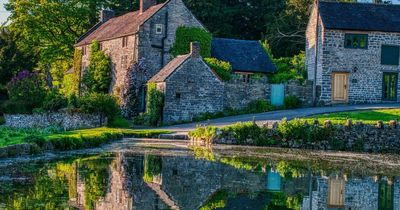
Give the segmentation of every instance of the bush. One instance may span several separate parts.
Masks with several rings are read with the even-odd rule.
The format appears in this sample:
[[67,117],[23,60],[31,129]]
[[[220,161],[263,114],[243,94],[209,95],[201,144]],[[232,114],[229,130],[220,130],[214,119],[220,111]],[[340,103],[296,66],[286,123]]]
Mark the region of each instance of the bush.
[[335,127],[324,127],[309,125],[304,121],[299,119],[295,119],[290,121],[284,119],[279,123],[277,131],[279,136],[284,139],[295,140],[299,141],[312,142],[317,142],[325,140],[329,140],[333,138],[334,130],[335,132]]
[[284,100],[284,105],[286,109],[290,109],[299,108],[302,106],[302,102],[301,101],[298,97],[293,95],[288,95],[290,96],[286,96]]
[[273,106],[267,101],[263,99],[259,99],[259,100],[252,101],[248,104],[244,110],[245,113],[258,113],[270,111],[275,109],[275,107]]
[[[12,110],[8,109],[9,112],[13,112],[17,114],[19,110],[23,113],[31,113],[33,109],[41,107],[43,101],[46,95],[43,80],[37,73],[32,73],[28,71],[21,71],[7,84],[7,88],[9,97],[11,102],[18,106],[17,110]],[[6,104],[7,107],[11,104]]]
[[96,93],[92,93],[78,99],[78,107],[80,108],[83,113],[91,114],[95,113],[103,115],[107,117],[109,121],[109,122],[113,121],[116,117],[120,115],[120,110],[117,103],[115,98],[114,97],[107,94]]
[[268,139],[267,135],[268,129],[266,128],[259,127],[259,126],[251,122],[248,122],[244,123],[237,123],[233,125],[229,126],[226,127],[221,130],[223,134],[221,135],[228,134],[233,134],[233,138],[237,140],[237,144],[246,144],[248,139],[251,139],[255,145],[267,145]]
[[306,53],[302,52],[300,54],[296,55],[293,57],[287,57],[275,59],[273,59],[273,61],[278,71],[274,74],[269,77],[269,79],[270,83],[274,84],[278,84],[287,82],[294,79],[296,80],[303,81],[307,78],[307,73],[305,69],[305,54]]
[[213,69],[216,73],[223,81],[227,81],[231,80],[232,76],[231,75],[232,67],[230,63],[229,62],[221,61],[215,58],[205,58],[204,60],[208,65],[211,69]]
[[190,27],[184,27],[182,26],[177,28],[176,35],[176,40],[174,45],[171,50],[173,55],[175,56],[187,54],[190,52],[190,43],[196,41],[200,43],[201,47],[201,53],[202,57],[210,57],[211,55],[211,46],[212,36],[209,32],[205,30],[200,28]]
[[217,128],[213,126],[199,126],[193,131],[189,132],[189,134],[188,134],[190,137],[203,139],[208,143],[212,143],[212,141],[217,135]]
[[161,124],[162,116],[161,117],[164,104],[164,97],[163,93],[158,90],[157,91],[157,87],[155,83],[149,83],[148,85],[147,100],[145,119],[145,124],[152,126],[156,126],[160,124]]
[[59,94],[57,90],[52,90],[48,92],[47,95],[44,100],[43,104],[42,109],[46,111],[57,111],[61,109],[66,107],[68,102],[66,98],[63,95]]
[[16,101],[11,100],[4,102],[2,106],[2,112],[6,114],[32,114],[33,110],[36,106],[26,101]]

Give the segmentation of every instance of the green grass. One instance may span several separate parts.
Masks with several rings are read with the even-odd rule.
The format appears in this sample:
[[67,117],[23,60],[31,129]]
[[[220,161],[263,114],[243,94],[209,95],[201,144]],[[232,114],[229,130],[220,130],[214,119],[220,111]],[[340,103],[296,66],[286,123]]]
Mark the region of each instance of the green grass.
[[381,120],[386,123],[387,123],[392,120],[399,120],[400,118],[400,109],[384,109],[380,110],[357,111],[353,112],[343,112],[327,114],[312,116],[306,118],[304,118],[310,122],[317,118],[320,122],[324,122],[326,120],[330,120],[332,123],[337,124],[343,124],[349,119],[353,120],[353,123],[357,121],[361,121],[365,124],[375,124],[378,122],[377,121]]
[[35,136],[41,138],[43,141],[52,143],[56,149],[64,150],[84,148],[97,146],[109,140],[116,140],[125,137],[155,137],[163,133],[169,133],[168,131],[156,130],[139,130],[116,128],[112,128],[104,127],[100,128],[79,130],[63,132],[58,131],[55,129],[15,129],[0,127],[0,148],[6,146],[25,143],[27,142],[26,138]]

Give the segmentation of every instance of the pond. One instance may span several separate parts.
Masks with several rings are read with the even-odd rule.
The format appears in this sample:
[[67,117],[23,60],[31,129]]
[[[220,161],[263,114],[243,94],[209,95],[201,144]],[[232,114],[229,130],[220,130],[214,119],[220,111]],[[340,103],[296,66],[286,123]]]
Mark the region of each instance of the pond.
[[107,210],[154,209],[208,210],[215,209],[261,210],[282,209],[308,210],[325,209],[362,209],[393,210],[400,209],[400,157],[395,155],[377,155],[319,152],[297,150],[230,146],[214,146],[210,148],[188,146],[183,143],[174,144],[142,143],[119,144],[115,144],[113,148],[52,155],[51,157],[0,161],[0,209],[103,209]]

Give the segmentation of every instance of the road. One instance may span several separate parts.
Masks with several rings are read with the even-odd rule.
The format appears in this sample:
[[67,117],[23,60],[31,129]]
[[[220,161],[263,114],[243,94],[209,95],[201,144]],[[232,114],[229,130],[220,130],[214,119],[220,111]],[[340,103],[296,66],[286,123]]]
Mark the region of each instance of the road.
[[243,122],[252,121],[254,118],[258,124],[262,124],[269,123],[282,120],[284,118],[291,119],[298,118],[320,114],[323,114],[336,112],[355,111],[377,109],[385,109],[400,108],[400,103],[392,103],[388,104],[379,104],[357,105],[346,105],[326,107],[318,107],[304,108],[289,110],[281,110],[268,112],[264,113],[254,114],[249,114],[222,118],[214,119],[207,121],[185,124],[176,125],[172,126],[167,126],[158,128],[164,130],[168,130],[179,133],[184,133],[193,130],[197,125],[202,124],[207,124],[219,127],[223,127],[239,122]]

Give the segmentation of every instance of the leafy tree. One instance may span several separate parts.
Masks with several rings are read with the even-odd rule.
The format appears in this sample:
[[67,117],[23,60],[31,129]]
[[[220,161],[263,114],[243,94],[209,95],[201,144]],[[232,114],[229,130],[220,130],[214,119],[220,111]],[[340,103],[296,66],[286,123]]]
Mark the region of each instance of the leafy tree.
[[22,69],[26,69],[30,71],[34,68],[36,58],[28,51],[23,51],[17,46],[16,42],[17,36],[5,28],[0,28],[0,85],[4,85],[8,83],[11,79],[18,71]]
[[97,41],[93,41],[91,46],[90,59],[89,57],[90,62],[89,67],[85,73],[83,80],[83,82],[86,86],[89,92],[102,93],[108,93],[111,83],[112,78],[111,77],[111,60],[104,52],[100,50],[100,46]]

